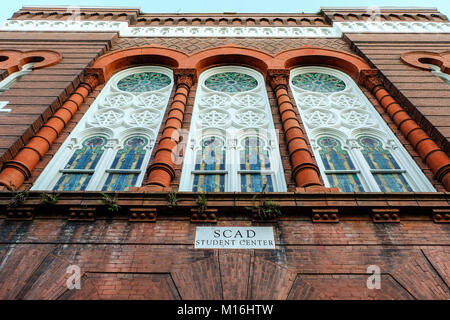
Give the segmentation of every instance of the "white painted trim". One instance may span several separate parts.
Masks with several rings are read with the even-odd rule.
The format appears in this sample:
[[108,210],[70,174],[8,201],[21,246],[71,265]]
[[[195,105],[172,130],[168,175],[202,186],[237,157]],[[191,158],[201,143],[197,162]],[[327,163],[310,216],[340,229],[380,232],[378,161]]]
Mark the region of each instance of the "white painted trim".
[[450,33],[450,22],[437,22],[415,21],[353,21],[349,22],[334,22],[333,25],[343,33]]
[[130,27],[127,21],[84,21],[54,20],[9,20],[0,25],[0,31],[40,31],[63,32],[119,32],[120,37],[235,37],[244,38],[248,37],[265,38],[339,38],[344,33],[450,33],[450,22],[403,21],[362,21],[334,22],[332,27],[281,26],[277,27],[270,26],[264,27],[246,26],[134,26]]
[[31,62],[33,63],[29,63],[22,66],[21,70],[20,70],[9,75],[1,81],[0,82],[0,94],[3,92],[7,91],[15,82],[25,75],[31,73],[32,71],[33,66],[35,63]]
[[281,38],[314,37],[341,37],[340,31],[332,27],[229,27],[225,26],[221,27],[211,26],[147,26],[129,27],[127,21],[74,21],[52,20],[8,20],[0,26],[0,31],[22,31],[85,32],[119,32],[120,37],[244,37],[274,37]]
[[[179,191],[192,191],[194,175],[191,173],[194,169],[196,153],[201,150],[201,143],[203,139],[212,136],[218,137],[223,140],[226,152],[226,166],[227,174],[225,178],[226,192],[240,192],[240,162],[239,153],[242,148],[241,143],[243,139],[249,136],[256,136],[262,140],[269,153],[272,175],[274,192],[285,192],[287,189],[279,150],[278,135],[274,127],[273,120],[264,79],[261,73],[249,68],[234,66],[226,66],[213,68],[203,72],[199,77],[189,134],[184,160]],[[258,83],[254,89],[239,93],[228,93],[213,91],[204,85],[205,80],[212,75],[224,72],[240,72],[254,77]],[[248,105],[253,105],[253,109],[262,111],[266,119],[256,126],[239,124],[236,123],[236,115],[248,110]],[[215,127],[203,126],[201,116],[209,113],[213,109],[225,110],[229,118],[220,128]]]
[[[325,173],[325,168],[321,160],[317,140],[323,136],[331,136],[340,141],[342,148],[348,152],[351,159],[356,168],[360,172],[358,176],[366,192],[381,192],[371,173],[371,169],[360,151],[360,147],[356,140],[363,135],[368,135],[377,138],[383,142],[383,147],[389,150],[402,170],[407,172],[403,175],[414,192],[434,192],[435,189],[391,130],[386,123],[351,77],[341,71],[324,67],[302,67],[291,70],[289,83],[307,134],[313,148],[314,154],[326,186],[331,187]],[[296,75],[308,72],[318,72],[332,75],[342,80],[346,86],[343,91],[332,93],[320,93],[303,90],[292,85],[291,80]],[[320,124],[312,123],[308,115],[310,110],[327,111],[332,111],[334,119],[328,123]],[[349,124],[343,115],[349,110],[354,110],[360,112],[362,116],[367,115],[371,123]]]
[[[167,68],[152,66],[141,66],[127,69],[119,72],[110,79],[88,110],[41,174],[31,190],[52,190],[62,174],[60,170],[65,166],[75,150],[79,149],[87,138],[97,135],[105,137],[108,141],[104,148],[104,152],[85,191],[101,190],[108,174],[106,171],[110,168],[117,151],[121,149],[125,140],[133,136],[145,136],[149,142],[146,147],[147,151],[140,169],[140,173],[135,186],[140,186],[144,178],[146,168],[154,146],[155,140],[165,113],[173,86],[173,71]],[[171,81],[170,85],[158,90],[143,93],[125,92],[118,89],[117,84],[123,77],[139,72],[157,72],[162,73],[170,77]],[[144,126],[130,121],[129,114],[138,111],[144,111],[150,107],[160,113],[152,124]],[[115,124],[101,124],[95,115],[103,111],[112,109],[121,111],[123,115]],[[156,96],[158,103],[147,102],[141,98],[146,97],[154,98]]]

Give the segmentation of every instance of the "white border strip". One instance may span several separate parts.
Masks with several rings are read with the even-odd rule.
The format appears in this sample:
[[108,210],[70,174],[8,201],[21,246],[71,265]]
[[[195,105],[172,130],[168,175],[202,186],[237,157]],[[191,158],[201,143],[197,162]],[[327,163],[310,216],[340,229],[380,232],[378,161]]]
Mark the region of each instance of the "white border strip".
[[71,21],[49,20],[9,20],[0,25],[0,31],[43,31],[66,32],[118,32],[121,37],[239,37],[244,38],[248,37],[265,38],[339,38],[344,33],[450,33],[450,22],[409,22],[403,21],[379,22],[369,21],[335,22],[332,27],[221,27],[199,26],[153,26],[129,27],[127,21]]
[[94,21],[77,21],[23,20],[10,20],[0,25],[0,31],[56,31],[65,32],[69,31],[82,32],[119,32],[120,36],[125,37],[275,37],[286,38],[309,37],[341,37],[340,31],[332,27],[220,27],[198,26],[153,26],[129,27],[128,22]]
[[333,25],[344,33],[450,33],[450,22],[427,22],[409,21],[411,22],[403,21],[387,21],[383,22],[377,21],[354,21],[350,22],[335,22]]

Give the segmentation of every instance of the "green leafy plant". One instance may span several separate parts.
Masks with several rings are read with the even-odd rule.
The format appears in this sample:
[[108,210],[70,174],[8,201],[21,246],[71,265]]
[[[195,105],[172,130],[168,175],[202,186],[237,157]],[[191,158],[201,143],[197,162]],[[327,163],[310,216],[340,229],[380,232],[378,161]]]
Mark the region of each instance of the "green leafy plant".
[[12,196],[7,206],[9,208],[15,208],[19,206],[23,205],[28,196],[28,190],[17,190],[16,186],[12,184],[11,186],[12,188]]
[[168,204],[168,208],[172,208],[176,206],[177,206],[178,199],[177,198],[177,193],[175,191],[171,191],[173,192],[168,193],[168,200],[167,198]]
[[196,202],[198,206],[198,213],[200,214],[204,213],[207,207],[207,203],[208,203],[206,196],[207,195],[203,193],[197,197]]
[[41,202],[46,205],[53,205],[57,203],[58,202],[59,194],[56,194],[46,193],[45,192],[41,194]]
[[107,210],[113,213],[117,213],[120,209],[120,207],[116,202],[118,201],[114,198],[113,198],[106,194],[102,193],[101,192],[102,198],[99,202],[107,207]]
[[265,184],[260,194],[255,194],[252,198],[253,201],[258,203],[250,207],[246,207],[247,210],[251,210],[255,212],[260,220],[273,220],[279,218],[281,215],[281,210],[278,204],[271,200],[267,200],[265,196],[266,184]]

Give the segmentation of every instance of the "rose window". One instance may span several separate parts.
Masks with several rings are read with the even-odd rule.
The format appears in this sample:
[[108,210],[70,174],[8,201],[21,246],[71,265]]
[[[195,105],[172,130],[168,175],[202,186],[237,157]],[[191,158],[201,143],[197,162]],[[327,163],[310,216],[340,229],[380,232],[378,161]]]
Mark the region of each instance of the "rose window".
[[258,84],[257,80],[251,76],[243,73],[235,72],[223,72],[211,76],[206,79],[204,83],[206,87],[210,89],[215,91],[231,93],[242,92],[248,91],[256,88]]
[[291,82],[296,87],[307,91],[327,93],[338,92],[343,90],[347,87],[344,82],[338,78],[332,75],[321,73],[312,72],[300,74],[294,77]]
[[166,75],[161,73],[155,72],[142,72],[129,75],[121,79],[117,84],[118,89],[129,92],[143,92],[154,91],[159,90],[166,87],[171,83],[171,79]]

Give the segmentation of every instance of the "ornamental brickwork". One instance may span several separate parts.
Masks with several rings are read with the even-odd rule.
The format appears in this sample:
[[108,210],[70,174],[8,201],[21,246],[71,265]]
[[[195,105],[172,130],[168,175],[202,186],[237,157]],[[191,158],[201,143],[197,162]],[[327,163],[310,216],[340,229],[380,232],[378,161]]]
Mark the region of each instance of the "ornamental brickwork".
[[[32,62],[32,71],[21,76],[0,93],[0,246],[0,299],[419,299],[450,299],[450,104],[447,79],[450,25],[446,16],[432,8],[382,9],[374,15],[362,9],[324,8],[317,14],[165,14],[143,13],[137,8],[82,8],[77,12],[59,8],[23,7],[0,27],[0,79],[6,80]],[[186,187],[183,158],[188,148],[196,146],[188,134],[198,120],[197,99],[202,98],[202,115],[209,120],[219,114],[245,133],[249,127],[260,128],[258,109],[264,103],[264,117],[271,117],[277,137],[270,145],[283,171],[273,178],[284,180],[278,192],[245,192],[201,192],[179,191]],[[52,191],[54,174],[91,175],[96,171],[65,166],[86,138],[70,136],[81,123],[86,132],[99,132],[109,148],[116,147],[115,164],[101,170],[110,175],[141,175],[142,184],[127,185],[128,191],[78,188]],[[130,94],[111,84],[128,69],[148,66],[167,70],[174,88],[166,87],[167,108],[159,113],[160,124],[150,128],[139,115],[150,116],[151,106],[142,105],[141,91]],[[194,242],[198,226],[241,227],[272,227],[276,249],[195,249]],[[405,192],[345,192],[328,177],[356,176],[360,165],[373,173],[372,187],[379,191],[374,178],[407,176],[412,169],[417,181]],[[126,104],[135,115],[132,129],[120,116],[120,104],[108,105],[126,134],[123,141],[109,139],[105,133],[120,129],[98,117],[87,122],[88,111],[107,108],[95,101],[106,87],[110,96],[128,97]],[[256,83],[245,89],[247,101],[268,101],[242,108],[236,95],[205,85],[205,75],[218,74],[215,69],[246,73]],[[145,156],[130,158],[147,160],[141,167],[120,167],[117,163],[128,156],[119,147],[137,131],[148,132],[154,146]],[[321,85],[319,75],[311,86],[295,87],[291,79],[303,70],[333,70],[342,92],[321,92],[310,89]],[[367,163],[395,159],[391,156],[403,152],[401,166],[370,168],[362,156],[361,131],[381,146]],[[349,82],[367,102],[364,107],[381,116],[382,127],[372,118],[354,128],[342,114],[367,115],[369,111],[357,113],[356,91],[345,90]],[[327,167],[324,161],[332,158],[332,143],[341,149],[340,157],[349,163],[348,155],[360,149],[361,157],[350,159],[359,166]],[[79,266],[82,278],[80,291],[66,287],[69,266]],[[381,271],[381,289],[367,288],[368,267],[376,265]],[[225,157],[246,158],[239,151],[237,139],[227,139]],[[239,177],[256,173],[233,163]],[[320,118],[320,128],[315,128],[307,115],[313,114]],[[229,174],[231,165],[210,174]],[[329,122],[321,118],[336,112],[340,115]],[[318,147],[328,133],[328,149]],[[266,214],[267,206],[278,208],[279,213]],[[336,94],[345,95],[347,105],[340,104]],[[206,170],[192,169],[193,174],[204,175]],[[234,108],[232,117],[226,118],[227,108]],[[210,107],[206,101],[224,100]],[[352,134],[344,137],[340,125]],[[242,182],[235,178],[235,189]]]

